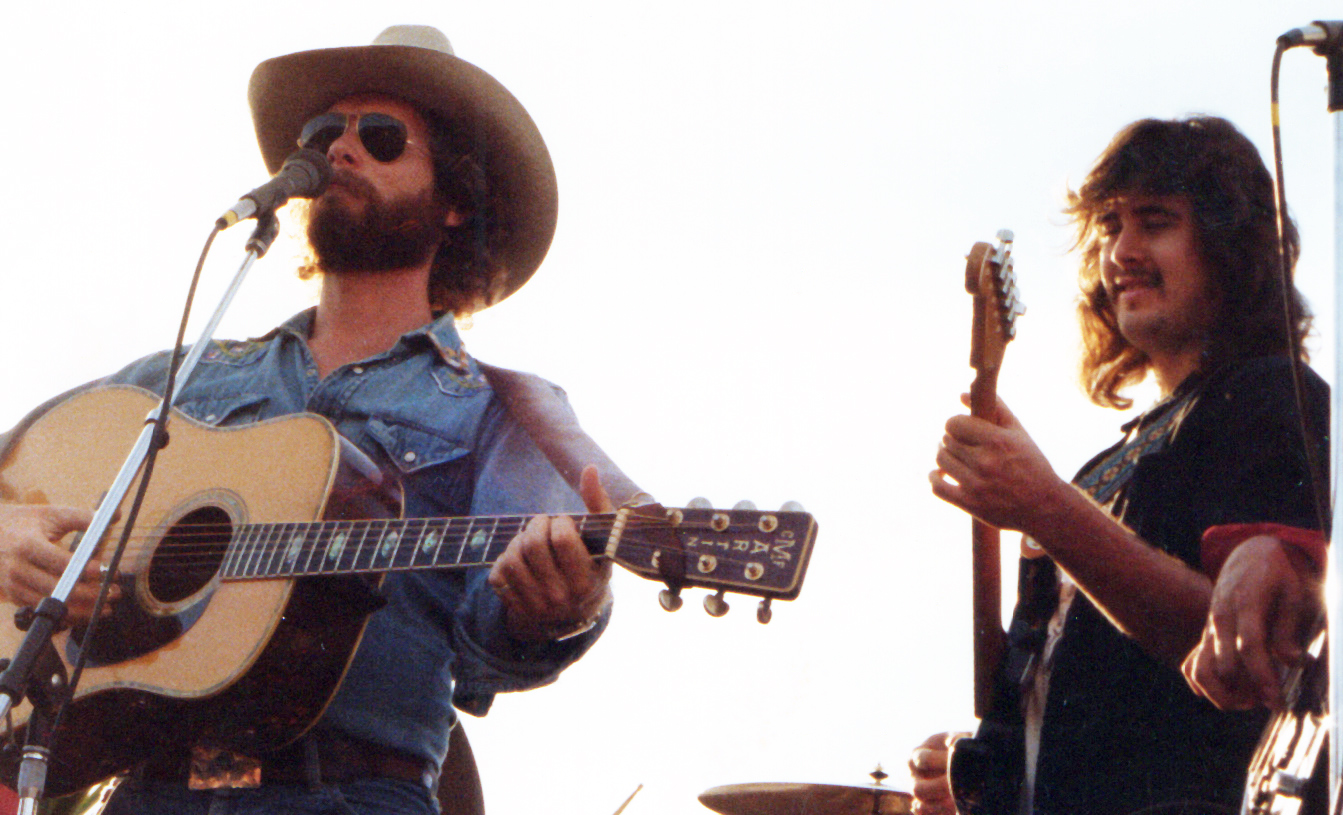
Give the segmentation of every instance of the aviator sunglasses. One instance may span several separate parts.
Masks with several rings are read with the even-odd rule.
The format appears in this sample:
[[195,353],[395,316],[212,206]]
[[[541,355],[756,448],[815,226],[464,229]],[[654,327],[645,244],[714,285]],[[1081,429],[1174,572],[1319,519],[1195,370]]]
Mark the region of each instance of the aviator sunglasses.
[[329,112],[316,116],[303,126],[297,143],[300,147],[312,149],[325,154],[334,142],[345,133],[350,119],[357,119],[356,132],[361,143],[370,156],[381,163],[390,163],[400,157],[408,144],[406,124],[391,116],[383,113],[349,114]]

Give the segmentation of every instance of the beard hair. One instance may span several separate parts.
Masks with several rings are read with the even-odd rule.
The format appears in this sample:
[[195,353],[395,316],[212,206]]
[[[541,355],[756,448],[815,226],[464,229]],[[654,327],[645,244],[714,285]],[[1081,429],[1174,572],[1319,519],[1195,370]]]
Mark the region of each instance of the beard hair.
[[363,213],[356,213],[346,203],[323,197],[312,203],[307,228],[307,236],[318,268],[325,273],[341,274],[386,272],[412,268],[431,258],[443,237],[440,227],[447,213],[447,207],[435,200],[432,190],[420,195],[387,200],[367,181],[346,171],[337,170],[330,185],[344,187],[364,202]]

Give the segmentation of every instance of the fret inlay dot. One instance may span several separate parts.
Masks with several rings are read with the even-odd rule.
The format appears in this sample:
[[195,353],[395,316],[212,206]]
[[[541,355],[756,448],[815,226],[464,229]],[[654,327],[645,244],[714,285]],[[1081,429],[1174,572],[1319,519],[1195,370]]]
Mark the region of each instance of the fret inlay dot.
[[380,551],[383,557],[389,557],[394,551],[398,544],[399,536],[397,532],[393,531],[385,535],[381,543]]
[[334,535],[327,548],[327,558],[333,561],[338,560],[348,539],[348,532],[342,531]]
[[295,564],[302,548],[302,543],[303,537],[301,533],[296,533],[291,539],[287,548],[285,558],[286,563],[291,566]]

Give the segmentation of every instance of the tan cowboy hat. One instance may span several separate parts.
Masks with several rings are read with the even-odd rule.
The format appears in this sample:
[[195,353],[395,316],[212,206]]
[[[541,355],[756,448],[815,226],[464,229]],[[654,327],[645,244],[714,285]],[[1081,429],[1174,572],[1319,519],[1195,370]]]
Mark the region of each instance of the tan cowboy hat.
[[499,301],[521,287],[541,264],[553,237],[557,215],[557,187],[553,165],[538,128],[517,99],[494,78],[476,66],[456,57],[447,38],[434,27],[405,25],[386,28],[371,45],[306,51],[268,59],[257,66],[250,79],[248,96],[258,142],[268,170],[274,174],[297,145],[297,137],[304,123],[345,97],[367,93],[397,97],[477,135],[476,159],[481,163],[496,201],[498,258],[505,274],[486,305]]

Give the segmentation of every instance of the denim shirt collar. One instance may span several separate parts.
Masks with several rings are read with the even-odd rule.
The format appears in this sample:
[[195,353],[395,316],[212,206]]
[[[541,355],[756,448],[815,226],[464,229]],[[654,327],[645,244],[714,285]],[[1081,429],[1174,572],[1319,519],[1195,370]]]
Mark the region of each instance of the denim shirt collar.
[[[479,376],[479,370],[475,362],[465,350],[452,313],[446,311],[430,322],[402,335],[399,342],[384,355],[395,358],[412,352],[417,346],[427,342],[433,347],[441,360],[458,374],[464,376]],[[254,339],[262,342],[270,340],[282,333],[287,334],[306,343],[311,332],[316,310],[315,306],[299,312],[263,336]]]

